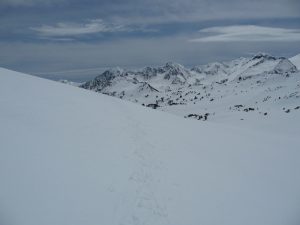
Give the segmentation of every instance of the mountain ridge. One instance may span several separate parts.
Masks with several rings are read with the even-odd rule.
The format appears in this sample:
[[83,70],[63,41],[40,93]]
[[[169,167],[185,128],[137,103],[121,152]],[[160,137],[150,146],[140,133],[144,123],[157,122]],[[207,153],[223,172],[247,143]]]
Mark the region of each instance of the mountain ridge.
[[[296,99],[300,97],[299,90],[299,72],[297,68],[289,59],[282,57],[277,57],[264,53],[259,53],[250,57],[241,57],[232,61],[211,63],[204,65],[196,66],[190,69],[186,68],[180,64],[169,62],[162,66],[158,67],[147,67],[137,70],[123,70],[119,69],[114,73],[114,69],[106,71],[94,79],[83,84],[81,87],[87,89],[117,97],[147,106],[189,118],[195,118],[189,114],[198,114],[197,118],[213,118],[223,113],[219,110],[215,109],[218,103],[224,107],[222,111],[232,111],[235,105],[243,104],[250,97],[253,99],[252,104],[248,103],[250,108],[254,107],[259,114],[267,116],[275,107],[277,111],[279,104],[282,108],[282,112],[288,110],[291,102],[287,99],[294,98],[292,107],[298,107]],[[109,79],[105,78],[107,74],[110,74]],[[203,117],[207,112],[210,116]],[[273,104],[268,104],[271,100]],[[241,99],[236,100],[237,96]],[[244,119],[244,116],[238,119]],[[259,97],[256,93],[260,93]]]

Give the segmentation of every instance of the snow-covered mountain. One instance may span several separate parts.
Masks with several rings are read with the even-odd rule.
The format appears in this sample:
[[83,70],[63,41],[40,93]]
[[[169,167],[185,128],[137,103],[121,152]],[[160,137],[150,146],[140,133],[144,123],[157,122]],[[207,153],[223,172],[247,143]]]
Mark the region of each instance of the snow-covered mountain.
[[300,73],[294,64],[288,59],[281,57],[276,57],[263,53],[259,53],[252,57],[244,58],[239,58],[230,62],[214,63],[198,66],[188,69],[181,65],[173,63],[169,63],[158,68],[148,67],[140,70],[132,71],[117,69],[108,70],[94,79],[85,83],[81,87],[98,92],[114,96],[147,106],[180,115],[181,116],[205,120],[208,119],[216,121],[237,120],[243,120],[253,116],[263,120],[271,114],[276,113],[286,114],[296,112],[300,108]]
[[300,69],[300,54],[299,54],[291,58],[290,57],[290,61],[298,68],[299,71]]
[[[233,126],[208,122],[198,123],[165,113],[153,110],[108,96],[63,84],[7,70],[0,68],[0,219],[1,225],[79,225],[100,224],[107,225],[197,225],[202,224],[221,225],[292,225],[299,224],[300,200],[300,164],[299,113],[272,114],[265,121],[247,120]],[[142,81],[134,81],[131,75],[122,73],[124,77],[109,79],[109,73],[106,80],[112,87],[121,81],[157,94],[151,87],[144,83],[150,79],[146,78]],[[266,74],[260,78],[261,82],[273,84],[277,87],[277,79],[282,80],[282,86],[289,84],[286,75],[293,80],[294,74]],[[189,73],[177,66],[183,72],[178,76],[179,82],[189,79]],[[237,82],[251,90],[251,79]],[[162,85],[169,85],[178,77],[171,75]],[[210,90],[210,86],[200,85],[202,91]],[[226,87],[229,82],[214,85]],[[293,96],[286,100],[294,104]],[[183,84],[175,82],[179,89]],[[252,101],[253,95],[244,104]],[[253,129],[255,123],[259,129]],[[152,79],[158,78],[155,74]]]
[[82,85],[84,83],[75,82],[64,79],[63,80],[59,80],[57,81],[65,84],[67,84],[78,87]]

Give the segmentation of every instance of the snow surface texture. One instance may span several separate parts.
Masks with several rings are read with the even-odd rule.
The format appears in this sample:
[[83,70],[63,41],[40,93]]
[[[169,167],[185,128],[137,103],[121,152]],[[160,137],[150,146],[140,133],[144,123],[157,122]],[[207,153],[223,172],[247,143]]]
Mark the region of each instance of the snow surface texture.
[[284,121],[281,113],[272,121],[273,125],[266,130],[245,128],[254,121],[246,122],[239,127],[185,119],[166,113],[139,106],[135,104],[75,87],[3,69],[0,69],[0,225],[7,225],[197,225],[201,224],[220,225],[298,225],[300,221],[300,145],[299,132],[281,132],[281,126],[286,123],[282,129],[294,131],[299,124],[299,114],[285,114]]
[[213,63],[188,69],[176,63],[168,63],[164,66],[156,68],[148,67],[141,70],[133,71],[127,71],[119,68],[108,70],[91,81],[84,83],[81,87],[113,96],[184,117],[200,120],[208,120],[222,123],[226,122],[232,124],[239,123],[244,120],[257,121],[262,121],[253,123],[254,126],[258,125],[262,128],[268,126],[272,126],[274,118],[283,119],[290,117],[288,114],[300,114],[300,74],[295,65],[285,58],[280,58],[261,53],[248,58],[240,58],[229,62],[217,63]]

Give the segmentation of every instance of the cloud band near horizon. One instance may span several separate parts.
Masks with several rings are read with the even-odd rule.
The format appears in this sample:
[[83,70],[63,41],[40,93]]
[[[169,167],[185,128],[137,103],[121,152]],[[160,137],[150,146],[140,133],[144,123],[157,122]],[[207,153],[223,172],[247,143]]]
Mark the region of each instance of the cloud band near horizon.
[[286,41],[284,42],[291,41],[300,41],[300,29],[294,29],[274,27],[269,27],[253,25],[238,25],[234,26],[212,27],[200,30],[199,33],[203,36],[201,37],[188,40],[194,42],[252,42],[261,42],[268,41],[279,42]]

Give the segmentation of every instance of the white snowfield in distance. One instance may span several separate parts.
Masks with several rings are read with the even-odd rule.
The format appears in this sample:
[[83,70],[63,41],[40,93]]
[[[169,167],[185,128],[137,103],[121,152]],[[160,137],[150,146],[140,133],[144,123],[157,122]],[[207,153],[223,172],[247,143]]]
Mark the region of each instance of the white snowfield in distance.
[[[300,141],[297,127],[300,121],[298,114],[287,114],[284,120],[273,120],[274,126],[265,130],[246,127],[257,120],[232,127],[228,125],[209,122],[197,122],[147,108],[115,98],[59,83],[3,69],[0,70],[0,225],[200,225],[298,225],[300,221]],[[284,127],[293,127],[293,132],[280,132],[282,123],[289,123]]]

